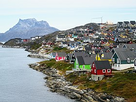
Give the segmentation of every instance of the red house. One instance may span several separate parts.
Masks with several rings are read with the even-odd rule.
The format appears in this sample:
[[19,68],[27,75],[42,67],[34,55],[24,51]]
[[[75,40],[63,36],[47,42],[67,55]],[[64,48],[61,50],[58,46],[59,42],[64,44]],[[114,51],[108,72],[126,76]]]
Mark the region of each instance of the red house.
[[91,76],[92,80],[99,81],[97,80],[101,80],[105,77],[103,76],[111,76],[112,72],[112,69],[110,64],[109,61],[94,61],[91,67]]
[[64,52],[56,52],[56,55],[55,59],[56,61],[60,61],[65,60],[66,56],[66,53]]

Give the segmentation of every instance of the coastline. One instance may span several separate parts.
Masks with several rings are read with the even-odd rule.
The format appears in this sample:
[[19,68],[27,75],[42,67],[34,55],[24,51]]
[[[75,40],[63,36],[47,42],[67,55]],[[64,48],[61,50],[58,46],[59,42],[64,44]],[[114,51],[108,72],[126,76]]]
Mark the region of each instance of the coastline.
[[55,68],[51,68],[45,67],[43,66],[38,63],[33,63],[35,64],[29,64],[29,67],[35,70],[44,73],[42,74],[46,74],[46,77],[44,78],[46,81],[46,86],[50,88],[50,91],[55,92],[59,94],[63,95],[72,99],[74,99],[81,102],[125,102],[125,99],[120,97],[109,95],[106,93],[98,93],[91,89],[82,90],[78,89],[75,85],[74,87],[71,82],[66,81],[64,76],[58,74],[58,70],[54,69]]

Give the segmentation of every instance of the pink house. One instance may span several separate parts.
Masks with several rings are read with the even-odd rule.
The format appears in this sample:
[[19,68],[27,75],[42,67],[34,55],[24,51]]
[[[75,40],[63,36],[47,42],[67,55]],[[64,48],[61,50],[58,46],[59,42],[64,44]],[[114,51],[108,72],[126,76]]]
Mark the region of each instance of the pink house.
[[56,61],[60,61],[65,60],[66,56],[66,53],[64,52],[56,52],[56,55],[55,59]]

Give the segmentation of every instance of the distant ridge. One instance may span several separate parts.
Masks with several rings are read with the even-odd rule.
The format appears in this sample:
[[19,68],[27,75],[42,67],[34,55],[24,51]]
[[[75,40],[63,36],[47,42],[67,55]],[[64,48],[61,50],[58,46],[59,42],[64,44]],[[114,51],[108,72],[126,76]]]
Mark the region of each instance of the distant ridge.
[[10,39],[17,38],[21,38],[23,39],[32,37],[36,36],[40,36],[52,33],[56,31],[58,31],[58,29],[50,26],[46,21],[38,21],[34,18],[30,18],[32,19],[19,19],[18,23],[14,26],[4,33],[0,33],[0,40],[1,42],[5,42],[9,40]]

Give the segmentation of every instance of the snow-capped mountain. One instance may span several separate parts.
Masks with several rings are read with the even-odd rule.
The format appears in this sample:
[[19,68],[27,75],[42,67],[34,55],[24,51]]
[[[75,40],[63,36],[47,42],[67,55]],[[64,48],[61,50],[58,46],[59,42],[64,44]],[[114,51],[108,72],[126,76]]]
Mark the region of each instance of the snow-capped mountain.
[[55,32],[56,31],[57,31],[59,30],[53,27],[49,27],[51,26],[45,21],[37,21],[37,20],[33,18],[34,19],[23,19],[25,20],[19,19],[19,21],[16,25],[11,28],[6,32],[2,34],[0,34],[0,41],[6,41],[10,39],[16,38],[20,38],[25,39],[23,38],[28,38],[36,36],[40,35],[38,36],[44,35]]

